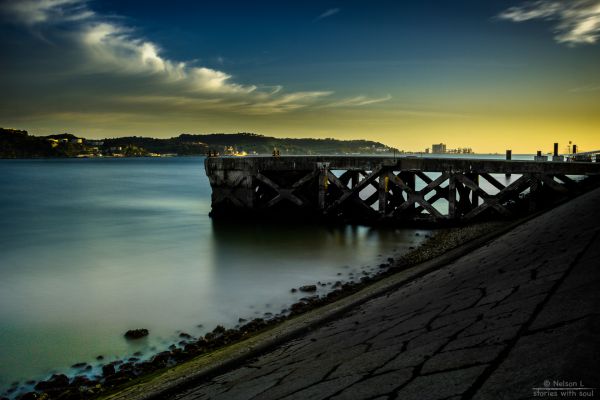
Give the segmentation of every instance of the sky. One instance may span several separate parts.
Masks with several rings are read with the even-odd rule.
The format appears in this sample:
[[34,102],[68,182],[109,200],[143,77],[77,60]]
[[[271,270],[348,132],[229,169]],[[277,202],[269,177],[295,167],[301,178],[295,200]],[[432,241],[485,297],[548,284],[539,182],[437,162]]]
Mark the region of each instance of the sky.
[[449,148],[471,147],[477,152],[518,152],[551,151],[553,142],[560,142],[561,152],[570,140],[582,150],[600,150],[600,0],[419,0],[223,1],[37,0],[0,0],[0,126],[24,129],[37,135],[66,132],[89,138],[128,136],[174,137],[182,133],[251,132],[280,137],[326,137],[375,140],[405,150],[421,151],[435,143],[445,142]]

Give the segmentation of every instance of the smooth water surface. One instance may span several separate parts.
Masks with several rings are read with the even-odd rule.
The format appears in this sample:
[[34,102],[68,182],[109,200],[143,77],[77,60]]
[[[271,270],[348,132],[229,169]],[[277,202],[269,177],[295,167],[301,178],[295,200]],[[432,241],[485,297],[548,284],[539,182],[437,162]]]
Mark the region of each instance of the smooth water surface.
[[[179,158],[29,160],[0,160],[0,345],[0,388],[9,386],[13,381],[44,377],[53,371],[68,372],[71,365],[78,362],[94,362],[97,355],[105,355],[105,361],[142,351],[146,354],[160,350],[177,341],[179,330],[198,336],[220,324],[233,328],[240,317],[251,318],[281,311],[303,295],[289,290],[300,285],[352,279],[348,274],[371,268],[395,252],[404,252],[424,239],[425,231],[405,230],[374,230],[364,227],[333,228],[309,226],[235,224],[215,225],[209,217],[211,193],[201,157]],[[148,327],[150,334],[147,340],[128,342],[122,337],[125,330]]]

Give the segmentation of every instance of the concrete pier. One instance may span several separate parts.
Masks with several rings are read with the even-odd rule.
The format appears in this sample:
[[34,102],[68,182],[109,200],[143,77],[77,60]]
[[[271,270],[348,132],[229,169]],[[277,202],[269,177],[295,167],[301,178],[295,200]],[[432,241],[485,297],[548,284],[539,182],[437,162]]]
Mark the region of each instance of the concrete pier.
[[[205,167],[212,189],[212,217],[219,218],[246,216],[271,216],[324,218],[369,224],[414,221],[467,221],[491,215],[509,217],[524,209],[533,210],[545,202],[550,202],[558,197],[577,193],[582,180],[573,179],[573,175],[585,178],[600,176],[600,164],[585,162],[562,162],[530,161],[449,158],[318,156],[290,156],[278,157],[210,157],[205,160]],[[497,179],[503,174],[512,177],[510,181]]]

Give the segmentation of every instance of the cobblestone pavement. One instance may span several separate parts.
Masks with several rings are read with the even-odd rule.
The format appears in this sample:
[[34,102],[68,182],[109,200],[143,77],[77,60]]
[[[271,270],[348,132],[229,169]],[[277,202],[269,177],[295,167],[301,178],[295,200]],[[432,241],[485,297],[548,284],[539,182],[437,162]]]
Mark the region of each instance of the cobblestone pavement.
[[[472,253],[387,295],[373,299],[340,318],[222,375],[171,396],[172,400],[217,399],[517,399],[534,397],[534,388],[552,388],[564,381],[600,388],[600,291],[600,190],[595,190],[522,225]],[[600,398],[599,388],[592,398]]]

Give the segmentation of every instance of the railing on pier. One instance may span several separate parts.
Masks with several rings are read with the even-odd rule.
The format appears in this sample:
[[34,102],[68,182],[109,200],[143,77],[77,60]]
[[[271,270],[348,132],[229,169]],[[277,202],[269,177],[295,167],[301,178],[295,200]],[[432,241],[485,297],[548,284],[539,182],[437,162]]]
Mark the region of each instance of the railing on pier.
[[212,216],[217,217],[232,217],[256,215],[286,217],[322,217],[345,221],[371,224],[410,221],[469,221],[486,216],[510,217],[521,212],[534,210],[560,196],[568,196],[578,192],[584,184],[597,181],[600,174],[600,163],[512,161],[481,159],[390,157],[308,156],[258,157],[210,157],[205,160],[205,166],[212,188]]

